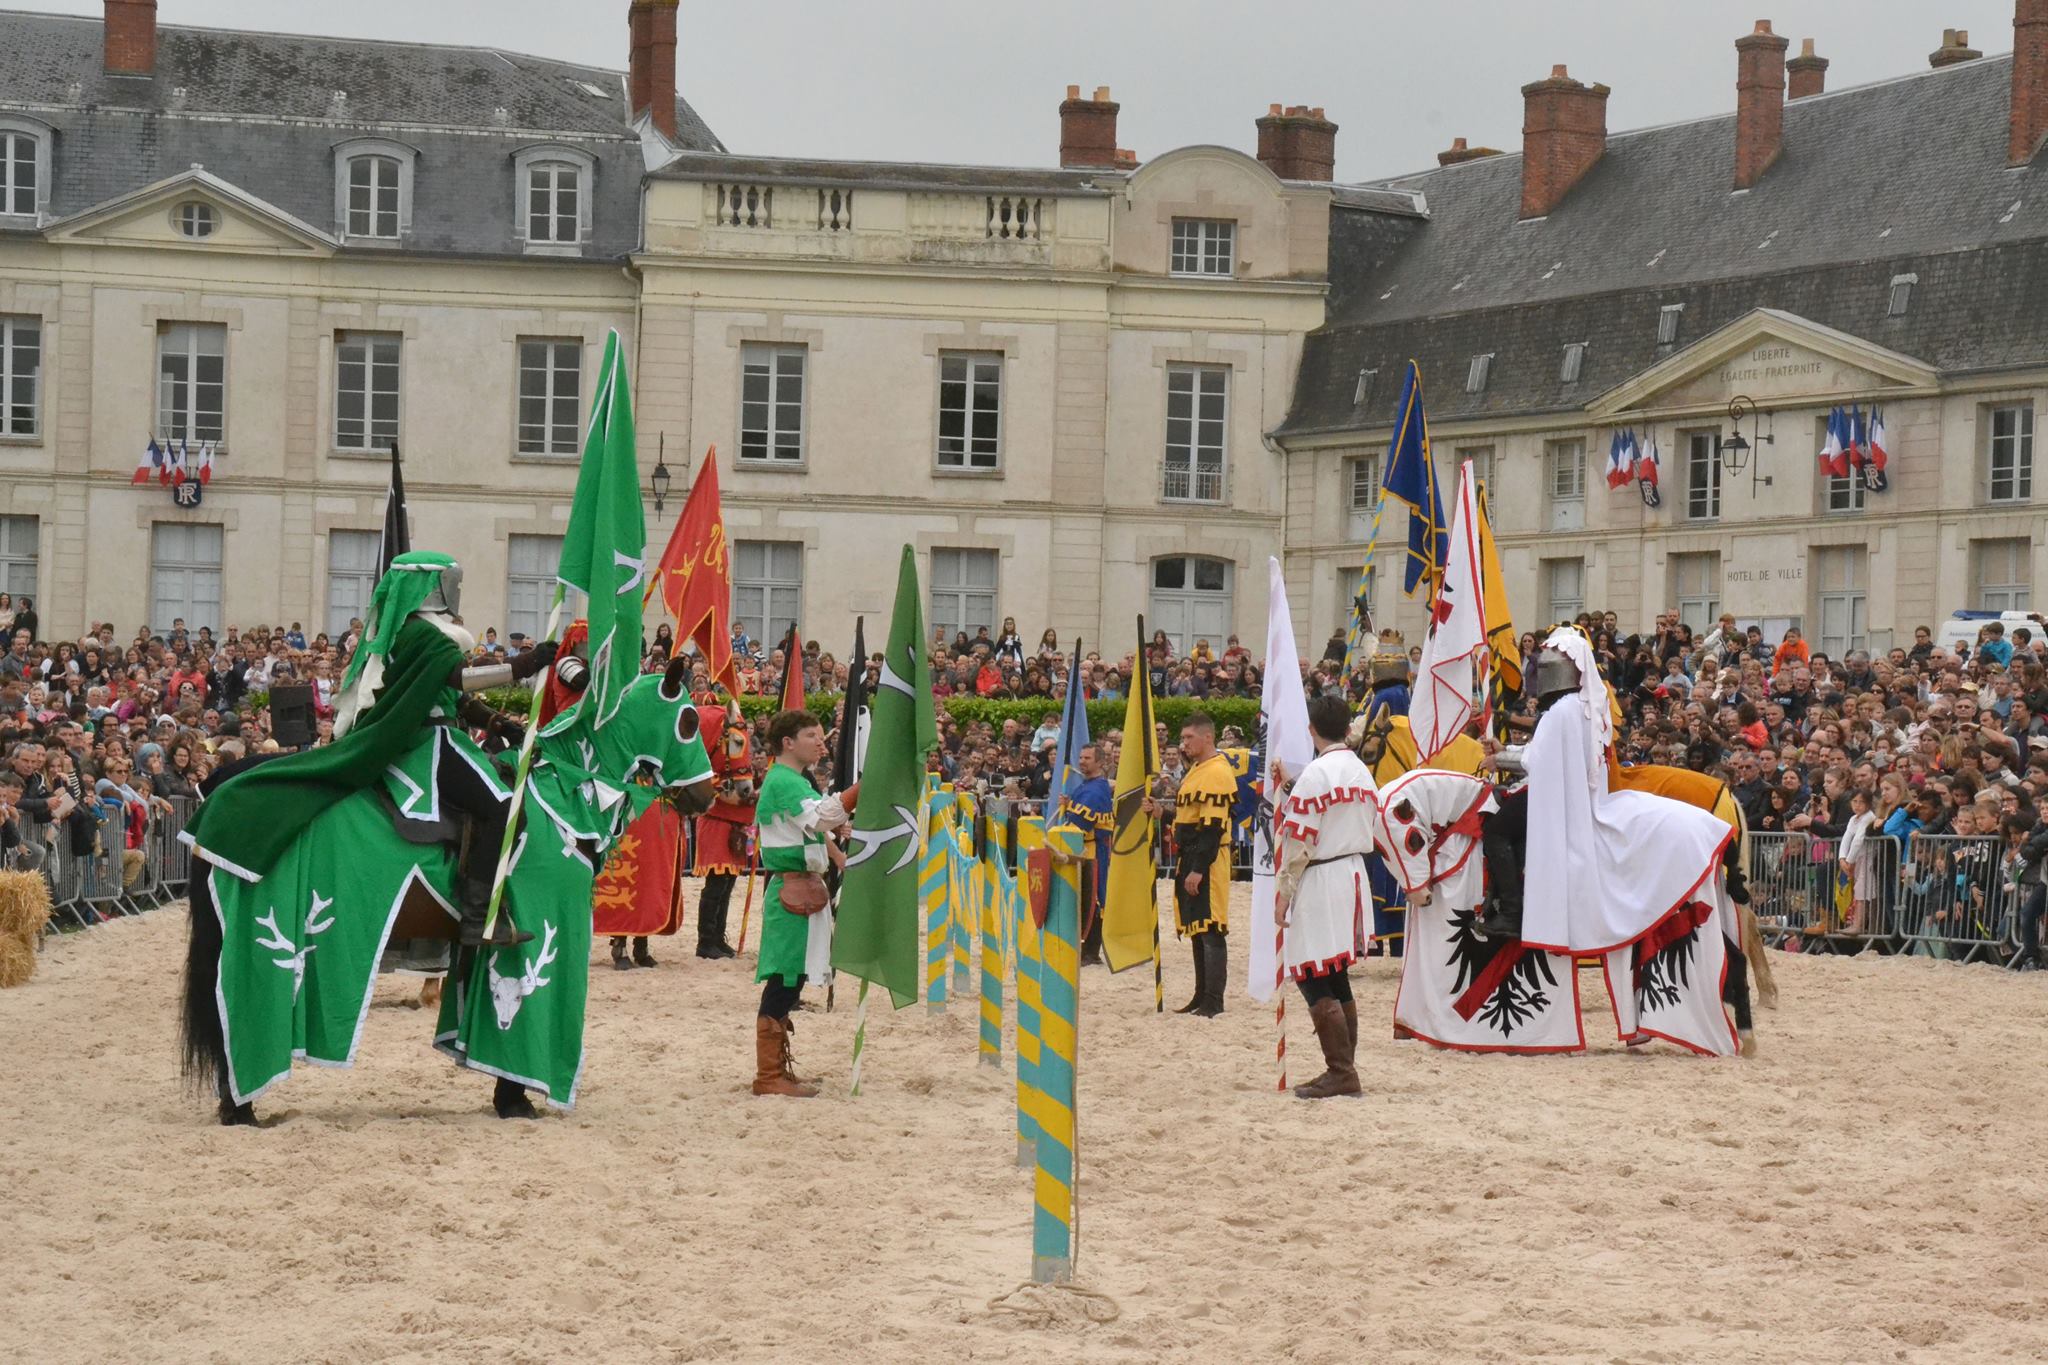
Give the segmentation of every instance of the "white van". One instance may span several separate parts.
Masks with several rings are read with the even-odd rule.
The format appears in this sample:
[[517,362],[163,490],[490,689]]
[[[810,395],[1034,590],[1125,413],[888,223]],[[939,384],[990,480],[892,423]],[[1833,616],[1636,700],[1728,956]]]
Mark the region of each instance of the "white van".
[[2003,625],[2005,639],[2010,643],[2017,628],[2029,628],[2034,638],[2040,638],[2047,632],[2037,614],[2021,611],[1981,611],[1959,612],[1940,623],[1934,633],[1935,646],[1953,653],[1960,648],[1974,649],[1981,627],[1995,620]]

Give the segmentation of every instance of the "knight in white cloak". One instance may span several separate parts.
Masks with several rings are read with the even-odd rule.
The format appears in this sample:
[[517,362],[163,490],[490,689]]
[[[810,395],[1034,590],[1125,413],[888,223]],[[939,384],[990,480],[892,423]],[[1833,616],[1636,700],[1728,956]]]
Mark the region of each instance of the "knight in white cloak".
[[1368,936],[1372,901],[1365,859],[1373,852],[1374,779],[1347,739],[1351,714],[1343,698],[1321,695],[1308,702],[1308,719],[1317,755],[1274,802],[1280,854],[1274,917],[1283,930],[1280,967],[1302,992],[1326,1064],[1325,1073],[1294,1089],[1298,1098],[1315,1099],[1362,1093],[1355,1060],[1359,1024],[1347,970]]
[[[1613,710],[1588,640],[1576,630],[1561,627],[1546,639],[1532,670],[1540,717],[1524,756],[1526,786],[1502,800],[1500,812],[1487,823],[1484,844],[1492,904],[1479,926],[1491,936],[1519,936],[1529,948],[1586,955],[1604,953],[1645,938],[1687,907],[1716,894],[1715,874],[1730,828],[1708,811],[1646,793],[1610,789],[1609,766],[1613,736]],[[1518,868],[1513,849],[1517,834],[1524,834],[1525,851]]]

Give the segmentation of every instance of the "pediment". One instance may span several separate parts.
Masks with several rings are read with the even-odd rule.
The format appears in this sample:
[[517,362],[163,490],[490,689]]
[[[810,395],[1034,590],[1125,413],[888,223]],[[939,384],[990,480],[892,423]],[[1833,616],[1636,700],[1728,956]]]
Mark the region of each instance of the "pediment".
[[1604,394],[1589,407],[1600,418],[1618,418],[1637,413],[1721,408],[1739,394],[1765,404],[1934,387],[1939,376],[1926,362],[1778,309],[1758,309],[1698,340]]
[[[197,167],[49,225],[45,235],[52,241],[97,245],[295,256],[325,256],[335,248],[333,238],[290,214]],[[213,230],[203,238],[188,237],[179,229],[180,209],[191,202],[207,206],[213,213]]]

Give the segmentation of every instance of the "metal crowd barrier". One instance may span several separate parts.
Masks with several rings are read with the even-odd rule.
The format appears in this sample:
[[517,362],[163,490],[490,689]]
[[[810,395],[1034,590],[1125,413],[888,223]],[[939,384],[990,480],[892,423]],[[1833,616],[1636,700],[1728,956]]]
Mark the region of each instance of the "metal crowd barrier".
[[1966,962],[2002,958],[2017,942],[2017,917],[2023,888],[2018,885],[2001,840],[1993,836],[1914,835],[1907,861],[1900,867],[1897,933],[1905,951]]
[[85,928],[116,916],[134,914],[164,905],[183,895],[190,876],[189,850],[178,840],[196,803],[186,798],[170,798],[168,812],[154,808],[146,822],[140,848],[128,850],[126,813],[119,807],[95,804],[89,814],[93,830],[92,847],[84,852],[73,852],[74,822],[40,822],[23,814],[20,825],[27,842],[43,854],[40,871],[49,887],[54,909],[50,929]]
[[1803,949],[1852,953],[1871,949],[1888,952],[1898,949],[1900,841],[1887,835],[1866,837],[1851,867],[1843,866],[1840,841],[1796,832],[1750,832],[1747,875],[1751,901],[1766,941],[1782,946],[1797,939]]

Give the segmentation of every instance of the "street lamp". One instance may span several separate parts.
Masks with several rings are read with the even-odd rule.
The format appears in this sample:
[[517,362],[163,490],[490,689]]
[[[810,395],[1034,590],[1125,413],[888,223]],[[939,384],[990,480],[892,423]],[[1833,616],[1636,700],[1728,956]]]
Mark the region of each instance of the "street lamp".
[[[1753,400],[1745,395],[1738,395],[1729,402],[1728,412],[1733,435],[1726,438],[1717,438],[1717,451],[1728,474],[1739,475],[1749,464],[1753,449],[1752,441],[1744,438],[1741,424],[1747,419],[1756,446],[1775,444],[1774,431],[1758,431],[1758,412]],[[1752,472],[1752,491],[1773,485],[1773,477],[1761,474],[1760,458]]]
[[665,432],[658,439],[658,455],[657,464],[651,474],[650,482],[657,519],[662,516],[665,498],[671,483],[671,473],[665,463]]

